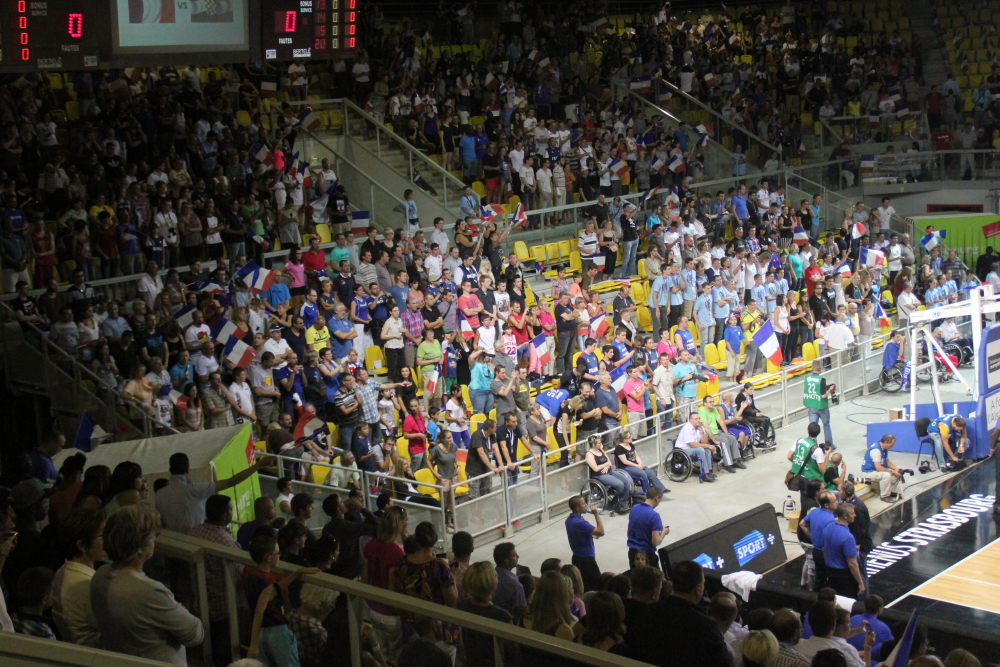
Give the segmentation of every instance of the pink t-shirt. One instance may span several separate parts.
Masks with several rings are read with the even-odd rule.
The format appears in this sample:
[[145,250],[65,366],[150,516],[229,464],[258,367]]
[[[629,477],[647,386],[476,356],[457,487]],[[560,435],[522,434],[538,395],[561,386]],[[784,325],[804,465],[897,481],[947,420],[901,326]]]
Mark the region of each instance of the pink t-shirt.
[[627,404],[627,411],[645,413],[645,404],[644,397],[641,396],[639,400],[635,400],[630,394],[643,389],[643,382],[639,379],[631,379],[625,382],[624,388]]
[[[545,311],[541,311],[539,314],[539,321],[542,326],[552,325],[556,323],[553,317],[549,312]],[[544,330],[545,336],[554,337],[554,331]]]
[[[389,575],[390,569],[396,566],[405,554],[401,546],[394,543],[385,543],[375,537],[367,542],[363,550],[363,555],[368,564],[368,584],[387,590],[389,590]],[[376,612],[386,615],[398,615],[394,608],[376,603],[370,603],[371,608]]]
[[284,267],[291,277],[291,281],[290,288],[302,287],[306,285],[304,275],[305,267],[303,263],[295,264],[287,261]]

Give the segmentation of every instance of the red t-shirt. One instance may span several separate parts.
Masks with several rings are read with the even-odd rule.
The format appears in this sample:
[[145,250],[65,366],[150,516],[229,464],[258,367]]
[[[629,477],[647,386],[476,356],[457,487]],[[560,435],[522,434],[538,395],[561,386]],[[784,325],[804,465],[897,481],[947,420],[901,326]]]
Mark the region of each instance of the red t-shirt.
[[939,131],[933,134],[932,137],[936,150],[950,150],[953,139],[953,136],[951,132],[946,130],[947,131]]
[[824,275],[822,269],[815,267],[807,268],[804,274],[807,282],[809,286],[810,294],[817,283],[824,279]]
[[[389,575],[390,569],[396,566],[405,555],[402,547],[394,543],[385,543],[374,537],[367,542],[363,550],[363,555],[368,564],[368,583],[373,586],[389,590]],[[372,602],[368,603],[374,611],[386,615],[398,615],[394,608]]]
[[523,315],[516,316],[510,315],[508,321],[511,326],[514,337],[518,345],[521,345],[529,341],[529,337],[525,321],[525,316]]
[[[464,295],[458,298],[458,307],[462,310],[482,306],[481,301],[473,294],[466,296]],[[476,329],[480,326],[478,315],[472,316],[465,316],[473,330]]]
[[325,252],[321,249],[315,251],[309,250],[304,252],[302,258],[304,267],[310,271],[323,270],[326,266],[326,257]]
[[427,448],[426,441],[426,427],[423,415],[420,412],[415,415],[409,413],[405,418],[403,424],[403,429],[404,433],[415,433],[424,434],[420,436],[421,437],[409,439],[409,453],[412,455],[425,453]]

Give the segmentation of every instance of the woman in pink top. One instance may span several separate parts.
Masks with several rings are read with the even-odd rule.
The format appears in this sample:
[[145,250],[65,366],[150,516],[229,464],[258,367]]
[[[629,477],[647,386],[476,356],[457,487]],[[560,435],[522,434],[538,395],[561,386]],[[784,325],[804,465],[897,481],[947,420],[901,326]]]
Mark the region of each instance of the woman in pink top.
[[[393,506],[386,509],[379,523],[375,537],[368,541],[363,550],[362,582],[387,590],[390,586],[390,570],[396,566],[405,555],[402,544],[407,535],[408,519],[406,510],[398,506]],[[402,647],[402,629],[400,617],[394,608],[374,602],[369,604],[368,620],[370,620],[381,645],[386,648],[386,656],[391,662],[395,662]]]
[[529,367],[529,372],[536,372],[544,376],[555,375],[555,338],[556,323],[551,312],[551,299],[541,296],[541,307],[533,306],[529,309],[529,314],[534,313],[537,317],[540,325],[546,337],[546,342],[549,353],[550,361],[543,366],[537,363],[537,357],[535,360],[534,367]]
[[670,342],[670,333],[669,329],[665,328],[661,331],[661,339],[658,343],[657,348],[657,358],[662,354],[666,353],[669,357],[671,362],[673,362],[677,359],[678,353],[677,348]]
[[297,312],[300,307],[305,300],[306,291],[305,270],[300,249],[296,247],[290,250],[289,255],[284,267],[291,280],[289,287],[289,291],[292,298],[293,305],[292,312]]
[[642,421],[645,417],[645,391],[651,387],[640,378],[640,368],[632,364],[627,370],[629,378],[624,384],[629,430],[633,438],[641,438],[646,436],[646,422]]

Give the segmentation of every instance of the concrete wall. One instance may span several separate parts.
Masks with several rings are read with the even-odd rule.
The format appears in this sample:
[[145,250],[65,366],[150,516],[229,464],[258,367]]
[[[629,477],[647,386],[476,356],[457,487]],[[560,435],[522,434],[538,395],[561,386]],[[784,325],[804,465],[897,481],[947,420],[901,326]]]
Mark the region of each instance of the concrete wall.
[[845,196],[864,201],[868,209],[880,207],[882,196],[890,196],[892,205],[903,217],[929,214],[926,206],[954,204],[983,206],[982,212],[987,213],[996,212],[995,200],[989,195],[989,189],[992,184],[988,181],[935,181],[872,187],[867,185],[862,193],[858,188],[842,192]]

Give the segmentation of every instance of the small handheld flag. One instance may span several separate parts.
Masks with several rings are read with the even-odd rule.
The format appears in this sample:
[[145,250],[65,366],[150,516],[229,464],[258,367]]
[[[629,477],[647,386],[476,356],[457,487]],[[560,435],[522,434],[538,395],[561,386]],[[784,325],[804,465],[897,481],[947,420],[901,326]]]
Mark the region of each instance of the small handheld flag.
[[512,217],[512,223],[517,230],[525,227],[528,221],[528,217],[523,204],[519,203]]
[[241,340],[244,334],[243,330],[239,328],[236,324],[223,317],[219,317],[212,328],[212,338],[221,344],[227,346],[230,340],[235,337],[236,339]]
[[809,238],[808,234],[804,228],[800,226],[794,226],[793,229],[793,241],[796,245],[803,246],[809,242]]
[[548,349],[548,344],[546,340],[546,336],[543,333],[531,340],[531,354],[537,358],[539,364],[544,365],[550,362],[552,358]]
[[860,250],[859,261],[860,265],[866,267],[882,267],[884,263],[884,253],[883,251],[871,248],[863,248]]
[[89,452],[103,441],[108,435],[104,430],[93,418],[86,410],[81,417],[80,423],[74,443],[74,447],[83,452]]
[[605,315],[601,314],[590,319],[590,333],[593,338],[598,339],[602,338],[605,332],[608,330],[609,326]]
[[866,235],[868,231],[866,226],[861,222],[856,222],[852,227],[851,233],[852,239],[856,240],[861,238]]
[[256,356],[256,350],[238,338],[232,337],[226,344],[223,353],[223,357],[235,367],[247,368]]
[[889,317],[885,310],[879,301],[876,301],[875,306],[875,312],[878,318],[879,323],[880,327],[889,327],[891,324]]
[[929,251],[940,244],[941,240],[946,237],[946,230],[930,230],[925,236],[921,238],[920,242],[926,251]]
[[850,278],[852,275],[852,271],[851,264],[849,260],[847,260],[840,265],[835,271],[835,272],[840,274],[843,278]]
[[463,312],[459,311],[458,318],[461,332],[466,341],[472,340],[476,334],[467,318]]

